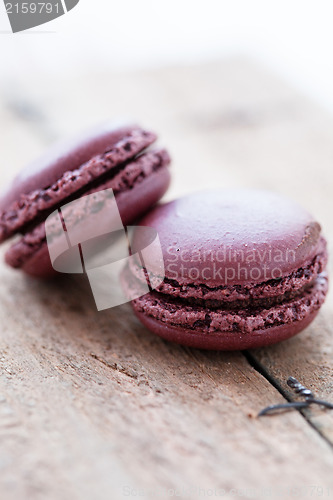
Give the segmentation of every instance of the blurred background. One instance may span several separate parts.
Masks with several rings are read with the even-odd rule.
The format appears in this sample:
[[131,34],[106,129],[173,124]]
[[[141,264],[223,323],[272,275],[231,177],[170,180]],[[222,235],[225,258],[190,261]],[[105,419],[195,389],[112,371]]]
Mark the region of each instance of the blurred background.
[[18,77],[27,81],[37,73],[41,75],[45,82],[57,75],[66,80],[66,74],[86,68],[92,71],[101,67],[116,70],[153,67],[174,64],[194,63],[237,55],[249,57],[266,65],[326,107],[333,111],[333,59],[331,54],[333,45],[333,32],[332,27],[333,5],[330,0],[315,2],[308,0],[284,0],[268,2],[264,0],[208,0],[204,2],[196,0],[171,0],[164,2],[149,0],[118,2],[107,0],[90,1],[80,0],[79,4],[68,14],[43,26],[12,36],[3,3],[0,4],[0,63],[2,81]]

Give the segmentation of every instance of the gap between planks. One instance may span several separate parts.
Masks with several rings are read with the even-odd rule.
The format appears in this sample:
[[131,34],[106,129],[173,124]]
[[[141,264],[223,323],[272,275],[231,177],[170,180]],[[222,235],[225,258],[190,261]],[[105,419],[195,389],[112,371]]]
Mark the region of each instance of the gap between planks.
[[[298,400],[291,396],[289,392],[285,390],[279,381],[275,378],[273,374],[269,372],[269,369],[262,364],[250,351],[242,351],[242,353],[252,368],[253,368],[269,382],[281,395],[285,398],[286,402],[293,402]],[[298,411],[306,421],[333,450],[333,443],[329,437],[325,433],[325,431],[318,427],[315,422],[312,421],[309,411],[303,409],[297,408],[291,409],[285,411]],[[269,415],[258,418],[270,418],[279,417],[278,413],[277,415]],[[328,410],[322,409],[323,412],[327,412]],[[294,376],[291,374],[287,376]]]

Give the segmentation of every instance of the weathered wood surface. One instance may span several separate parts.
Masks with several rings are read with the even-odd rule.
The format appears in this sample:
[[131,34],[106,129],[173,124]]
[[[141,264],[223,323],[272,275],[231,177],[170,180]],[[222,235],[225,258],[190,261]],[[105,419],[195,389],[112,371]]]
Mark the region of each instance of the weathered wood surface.
[[[260,419],[255,416],[265,406],[293,397],[284,381],[292,374],[321,397],[333,401],[332,336],[333,307],[331,294],[317,319],[303,334],[278,345],[245,353],[213,353],[175,346],[151,335],[134,317],[128,305],[97,313],[86,282],[64,277],[57,282],[41,283],[27,278],[0,263],[0,499],[71,499],[170,498],[176,489],[181,498],[223,497],[228,498],[325,498],[333,495],[333,412],[314,409],[303,414],[297,411]],[[173,158],[174,181],[167,199],[205,186],[256,186],[274,189],[293,197],[318,216],[331,243],[333,239],[332,118],[273,77],[245,61],[226,61],[205,66],[121,75],[103,73],[67,75],[67,79],[49,80],[45,75],[33,74],[14,84],[2,77],[0,90],[1,156],[1,184],[54,140],[108,117],[129,116],[159,131]]]

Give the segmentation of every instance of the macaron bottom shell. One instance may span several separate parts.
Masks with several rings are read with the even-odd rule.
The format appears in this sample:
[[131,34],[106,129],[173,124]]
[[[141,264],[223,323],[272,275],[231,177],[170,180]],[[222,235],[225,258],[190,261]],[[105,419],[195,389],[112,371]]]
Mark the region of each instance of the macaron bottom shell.
[[232,332],[227,332],[212,334],[199,333],[189,329],[171,326],[154,319],[137,310],[133,304],[134,313],[143,325],[155,334],[164,339],[181,345],[208,350],[219,350],[224,351],[243,350],[271,345],[287,339],[297,334],[306,328],[314,320],[318,313],[318,309],[302,320],[288,325],[281,325],[267,329],[255,331],[247,334],[243,334]]
[[[166,339],[180,344],[203,349],[226,350],[241,350],[269,345],[284,340],[297,334],[309,325],[316,316],[325,299],[328,288],[328,280],[326,272],[320,274],[311,286],[307,287],[294,298],[270,307],[263,306],[253,309],[247,307],[234,309],[226,309],[222,301],[219,308],[214,309],[202,306],[190,305],[187,301],[174,299],[154,291],[131,301],[135,313],[141,322],[154,333]],[[127,282],[133,286],[133,278],[127,278]]]

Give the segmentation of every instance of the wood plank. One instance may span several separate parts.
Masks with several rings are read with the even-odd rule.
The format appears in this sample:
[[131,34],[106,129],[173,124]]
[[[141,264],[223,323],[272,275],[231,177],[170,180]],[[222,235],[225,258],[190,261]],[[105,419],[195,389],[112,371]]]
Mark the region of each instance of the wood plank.
[[[295,487],[304,497],[332,493],[332,449],[329,444],[332,413],[313,412],[307,416],[314,428],[297,412],[261,419],[254,418],[262,407],[285,400],[266,378],[250,365],[242,353],[214,353],[179,347],[152,336],[134,317],[128,305],[97,314],[86,282],[65,277],[54,283],[35,282],[0,264],[0,370],[0,498],[91,499],[121,498],[140,491],[153,499],[162,488],[183,488],[183,498],[198,498],[198,488],[224,490],[226,497],[234,497],[233,488],[254,492],[254,498],[267,498],[267,488],[272,497],[295,498]],[[331,160],[333,156],[332,119],[272,76],[245,61],[231,60],[199,67],[164,69],[127,75],[103,73],[67,75],[66,81],[40,74],[21,82],[14,89],[4,77],[0,84],[0,122],[5,133],[2,149],[1,183],[54,138],[60,137],[102,119],[131,113],[139,121],[159,131],[174,158],[174,181],[167,199],[194,190],[218,185],[267,187],[291,196],[316,213],[331,242],[333,237]],[[277,346],[251,352],[251,356],[280,384],[292,374],[314,389],[318,396],[330,398],[332,383],[331,296],[319,319],[301,335]]]
[[[1,331],[3,373],[1,377],[3,404],[12,415],[1,431],[1,456],[8,461],[1,474],[13,479],[9,498],[25,497],[28,490],[34,498],[77,498],[90,498],[99,491],[108,499],[107,492],[121,495],[131,484],[133,489],[182,488],[255,489],[262,498],[261,489],[271,487],[275,492],[281,486],[279,480],[283,472],[285,488],[320,486],[331,487],[332,453],[328,446],[297,412],[280,418],[256,419],[257,410],[264,404],[282,400],[274,388],[249,365],[240,353],[209,353],[179,347],[155,338],[138,323],[127,306],[97,314],[88,291],[67,279],[52,284],[28,283],[22,276],[11,282],[11,271],[3,270],[7,286],[1,288],[1,305],[8,326]],[[22,478],[17,486],[14,477]]]

